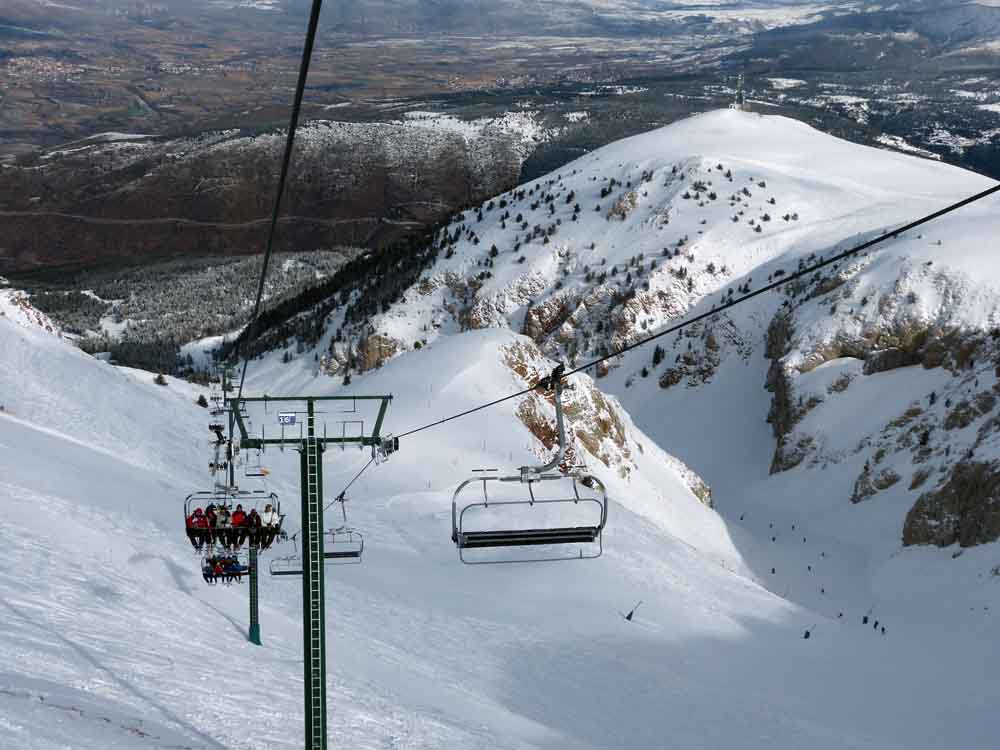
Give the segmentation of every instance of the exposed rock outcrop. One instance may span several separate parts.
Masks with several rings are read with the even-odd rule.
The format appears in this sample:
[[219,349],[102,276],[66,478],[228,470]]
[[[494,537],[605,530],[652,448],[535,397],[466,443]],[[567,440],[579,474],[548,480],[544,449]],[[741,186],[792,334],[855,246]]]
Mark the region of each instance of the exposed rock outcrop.
[[944,547],[957,542],[962,548],[1000,540],[1000,462],[960,462],[955,464],[946,482],[935,490],[921,495],[906,517],[902,535],[904,545],[931,544]]
[[854,504],[858,503],[872,496],[897,484],[901,479],[900,475],[890,468],[886,468],[876,472],[871,471],[871,466],[867,463],[856,481],[850,500]]
[[541,345],[547,336],[557,330],[573,314],[577,300],[564,296],[553,297],[540,304],[530,307],[525,315],[522,333]]
[[355,362],[358,370],[362,373],[380,367],[403,348],[402,342],[391,337],[380,334],[371,334],[360,341]]
[[607,219],[614,219],[625,220],[636,206],[638,201],[638,195],[633,189],[623,194],[612,206],[607,215]]
[[871,352],[865,360],[863,371],[864,375],[869,375],[909,366],[921,364],[921,357],[919,353],[897,348],[890,348],[884,350]]

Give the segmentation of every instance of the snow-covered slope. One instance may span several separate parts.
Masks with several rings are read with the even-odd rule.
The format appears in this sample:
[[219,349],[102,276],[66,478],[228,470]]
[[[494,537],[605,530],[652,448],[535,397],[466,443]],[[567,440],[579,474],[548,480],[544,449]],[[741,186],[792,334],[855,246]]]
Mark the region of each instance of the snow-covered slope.
[[[616,482],[605,556],[597,562],[479,568],[461,567],[448,538],[448,489],[472,466],[526,458],[533,443],[510,407],[423,441],[409,440],[401,453],[364,477],[352,494],[351,521],[367,531],[369,558],[362,567],[335,569],[328,580],[332,739],[356,747],[624,748],[657,747],[668,737],[688,747],[931,747],[947,740],[980,747],[997,728],[989,697],[993,677],[980,657],[993,632],[985,614],[965,615],[962,641],[928,651],[926,628],[893,621],[889,636],[796,607],[763,589],[738,553],[720,519],[674,480],[650,443],[639,460],[640,481]],[[193,405],[194,394],[173,381],[166,389],[87,358],[49,335],[0,320],[3,348],[30,346],[40,355],[0,369],[3,392],[17,391],[26,378],[51,391],[27,419],[0,416],[5,468],[0,494],[3,503],[0,642],[5,667],[0,674],[0,743],[5,747],[204,747],[293,748],[301,742],[298,588],[262,581],[264,648],[245,643],[245,599],[239,586],[205,588],[180,527],[180,498],[200,485],[204,412]],[[518,385],[496,352],[513,341],[507,332],[479,332],[455,338],[364,378],[364,392],[394,391],[393,428],[472,405],[485,393]],[[274,490],[294,496],[295,455],[270,456]],[[99,393],[114,393],[115,408],[92,408],[90,425],[64,424],[61,413],[85,410]],[[352,473],[367,457],[350,451],[327,459],[331,483]],[[138,444],[150,459],[147,467],[116,456],[139,423],[148,431]],[[632,624],[618,615],[640,598],[644,601]]]
[[[450,539],[450,491],[476,467],[511,468],[549,454],[539,437],[552,419],[552,405],[535,394],[403,439],[398,455],[365,473],[350,492],[349,521],[366,532],[366,564],[334,569],[327,579],[331,744],[365,748],[870,748],[989,747],[1000,726],[993,704],[997,677],[989,661],[1000,599],[995,544],[954,551],[899,547],[900,502],[850,504],[854,457],[769,474],[775,443],[767,424],[769,353],[788,360],[792,389],[818,388],[826,365],[803,373],[792,366],[822,329],[801,324],[770,353],[765,338],[783,299],[774,296],[666,350],[655,368],[648,350],[624,357],[603,377],[573,376],[566,399],[576,456],[608,484],[612,497],[604,556],[596,561],[517,566],[462,567]],[[207,483],[206,412],[195,406],[196,388],[99,363],[38,326],[0,316],[0,442],[2,450],[0,557],[0,747],[202,747],[291,748],[301,745],[301,630],[297,584],[262,581],[263,648],[245,642],[246,600],[240,586],[206,588],[181,527],[182,497]],[[386,430],[398,434],[525,386],[576,345],[578,361],[601,346],[641,335],[643,318],[626,316],[629,301],[640,306],[650,331],[695,305],[712,305],[727,284],[749,283],[836,243],[843,231],[867,232],[983,183],[965,173],[843,144],[783,120],[719,112],[594,153],[508,207],[463,219],[480,239],[449,242],[426,278],[372,325],[404,350],[395,357],[375,356],[348,386],[316,369],[312,353],[284,364],[278,351],[250,365],[249,393],[393,393]],[[863,376],[827,398],[834,413],[812,428],[841,436],[831,417],[851,411],[859,434],[882,424],[871,403],[892,413],[898,393],[946,372],[911,367]],[[558,232],[510,253],[516,231],[499,223],[554,190]],[[642,276],[656,302],[645,312],[643,290],[627,300],[608,281],[586,280],[585,264],[609,270],[646,251]],[[750,207],[777,215],[761,232],[729,220],[725,197],[745,186],[778,202]],[[298,456],[270,451],[268,487],[280,493],[295,527]],[[369,459],[365,452],[328,451],[326,488],[333,494]],[[570,292],[569,314],[549,329],[544,312]],[[637,198],[622,220],[606,214],[634,188]],[[716,201],[681,197],[711,178]],[[874,284],[886,253],[853,277]],[[789,300],[803,322],[820,296],[802,304]],[[659,386],[668,368],[684,367],[682,379]],[[623,182],[601,199],[602,176]],[[940,188],[922,193],[917,178],[930,176]],[[579,195],[580,217],[573,222],[569,190]],[[793,426],[804,431],[825,401]],[[688,233],[681,254],[661,254]],[[887,633],[860,622],[867,611]],[[751,147],[766,136],[787,145]],[[632,623],[619,616],[642,601]],[[712,485],[712,510],[698,477]],[[897,166],[904,188],[889,190]],[[480,288],[466,279],[490,271]],[[926,290],[928,316],[939,308]]]

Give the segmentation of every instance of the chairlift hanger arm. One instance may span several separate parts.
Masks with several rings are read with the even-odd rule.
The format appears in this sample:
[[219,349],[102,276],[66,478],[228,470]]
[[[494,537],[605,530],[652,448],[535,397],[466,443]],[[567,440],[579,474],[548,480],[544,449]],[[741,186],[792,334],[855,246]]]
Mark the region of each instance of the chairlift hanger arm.
[[554,396],[557,427],[558,447],[556,453],[548,463],[540,466],[524,466],[520,468],[522,482],[527,482],[534,476],[538,476],[557,468],[564,458],[566,449],[566,440],[563,410],[561,401],[564,366],[560,363],[548,377],[539,382],[537,388],[546,390],[550,389],[554,390]]
[[[236,407],[231,410],[236,425],[240,435],[241,444],[248,439],[248,431],[243,419],[239,403],[237,401]],[[230,399],[227,399],[227,403],[229,403]]]

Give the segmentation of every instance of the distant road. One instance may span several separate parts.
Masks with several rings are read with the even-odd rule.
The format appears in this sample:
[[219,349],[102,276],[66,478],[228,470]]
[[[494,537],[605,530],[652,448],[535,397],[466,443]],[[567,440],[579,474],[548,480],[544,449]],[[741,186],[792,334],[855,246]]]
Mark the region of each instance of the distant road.
[[[166,217],[143,219],[124,219],[93,217],[52,211],[8,211],[0,210],[0,217],[17,218],[61,218],[96,225],[114,225],[129,226],[177,224],[187,226],[213,228],[236,229],[248,228],[268,224],[271,218],[261,218],[243,222],[220,222],[202,221],[179,217]],[[321,219],[313,217],[295,216],[285,216],[280,218],[280,223],[309,223],[324,226],[333,226],[360,223],[383,223],[397,225],[418,227],[423,226],[420,222],[394,220],[377,217],[361,217],[349,219]]]

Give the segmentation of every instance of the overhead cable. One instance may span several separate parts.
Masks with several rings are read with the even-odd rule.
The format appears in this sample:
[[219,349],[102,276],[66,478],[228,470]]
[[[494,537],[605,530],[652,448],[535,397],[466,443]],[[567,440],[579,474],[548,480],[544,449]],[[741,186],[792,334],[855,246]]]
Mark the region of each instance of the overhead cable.
[[[797,271],[765,285],[758,289],[727,301],[707,311],[686,319],[657,333],[563,373],[562,378],[582,372],[670,334],[675,333],[704,320],[713,318],[719,314],[751,299],[774,290],[847,258],[862,252],[941,217],[1000,192],[1000,182],[990,188],[952,204],[873,239],[805,267]],[[537,385],[401,433],[398,437],[402,438],[418,433],[525,395],[536,389]]]
[[[275,236],[292,155],[297,127],[322,4],[322,0],[313,0],[312,10],[307,31],[285,145],[280,174],[275,198],[255,301],[249,321],[245,330],[248,340],[253,334],[253,327],[258,317]],[[241,397],[250,358],[245,358],[243,364],[237,394],[237,401]],[[241,339],[237,339],[237,348],[236,355],[238,360]]]

